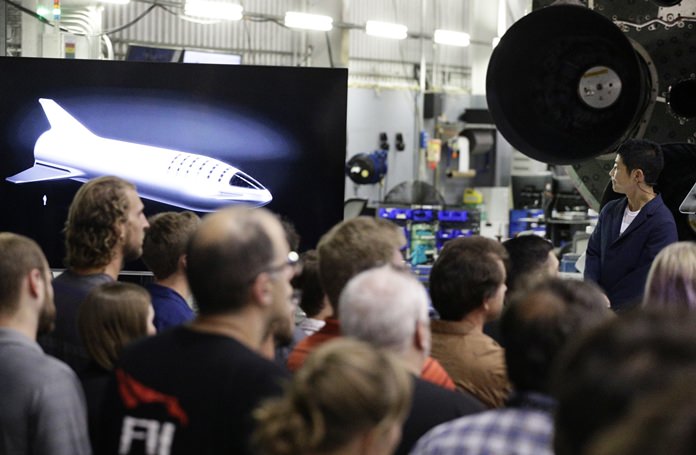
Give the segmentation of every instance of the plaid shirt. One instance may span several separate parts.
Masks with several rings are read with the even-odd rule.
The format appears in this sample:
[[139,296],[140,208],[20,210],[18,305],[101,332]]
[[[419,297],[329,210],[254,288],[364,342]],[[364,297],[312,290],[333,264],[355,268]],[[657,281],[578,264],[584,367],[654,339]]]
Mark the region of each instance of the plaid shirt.
[[464,417],[439,425],[424,435],[418,442],[410,455],[553,455],[552,444],[553,427],[552,416],[553,400],[547,396],[533,393],[528,393],[512,399],[509,407],[489,411]]

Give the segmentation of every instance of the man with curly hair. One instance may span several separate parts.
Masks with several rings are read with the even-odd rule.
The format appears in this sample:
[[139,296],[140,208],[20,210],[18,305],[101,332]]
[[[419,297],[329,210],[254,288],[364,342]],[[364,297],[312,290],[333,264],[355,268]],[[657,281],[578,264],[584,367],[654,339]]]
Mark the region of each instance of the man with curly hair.
[[67,270],[54,280],[56,314],[55,331],[40,338],[40,343],[46,352],[62,360],[78,372],[87,365],[88,357],[78,332],[76,320],[79,305],[93,288],[103,283],[116,280],[124,262],[141,257],[144,234],[149,225],[143,211],[143,205],[133,184],[114,176],[106,176],[94,179],[84,184],[77,192],[70,206],[64,231],[65,237]]

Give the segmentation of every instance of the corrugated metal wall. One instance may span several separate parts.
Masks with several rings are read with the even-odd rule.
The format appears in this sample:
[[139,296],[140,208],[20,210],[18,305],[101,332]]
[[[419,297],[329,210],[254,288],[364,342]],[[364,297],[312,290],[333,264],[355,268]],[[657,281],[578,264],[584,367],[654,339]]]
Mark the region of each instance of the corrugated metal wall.
[[[302,32],[289,30],[270,20],[210,23],[194,23],[183,19],[178,15],[183,9],[173,3],[163,7],[133,1],[130,5],[104,5],[104,31],[118,30],[144,14],[141,20],[128,27],[108,35],[113,43],[116,58],[123,58],[129,43],[213,50],[242,54],[244,63],[266,65],[295,65],[304,62],[305,39]],[[352,85],[369,85],[378,84],[413,87],[417,86],[417,70],[420,64],[422,46],[428,70],[428,86],[437,89],[447,88],[466,91],[470,86],[469,49],[444,46],[434,46],[431,40],[409,39],[397,41],[368,36],[362,30],[356,29],[348,32],[349,64]],[[431,36],[435,28],[469,31],[469,0],[426,0],[426,14],[422,15],[422,0],[345,0],[348,6],[345,18],[334,17],[335,21],[363,26],[368,19],[406,24],[410,32]],[[246,12],[281,17],[289,10],[300,11],[307,7],[307,0],[246,0],[242,2]]]

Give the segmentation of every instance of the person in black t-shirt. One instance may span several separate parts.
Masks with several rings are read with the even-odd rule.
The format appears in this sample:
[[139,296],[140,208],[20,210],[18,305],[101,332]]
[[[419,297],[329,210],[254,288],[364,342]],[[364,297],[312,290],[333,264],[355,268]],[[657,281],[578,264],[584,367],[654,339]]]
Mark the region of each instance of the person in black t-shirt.
[[124,349],[108,391],[101,421],[100,442],[97,452],[101,454],[249,454],[248,439],[253,430],[252,412],[261,399],[282,393],[282,380],[289,376],[282,368],[260,356],[257,352],[270,324],[287,313],[291,305],[292,289],[290,283],[294,270],[289,261],[289,248],[280,223],[267,210],[235,207],[206,216],[190,243],[187,252],[187,276],[200,313],[189,325],[179,326]]

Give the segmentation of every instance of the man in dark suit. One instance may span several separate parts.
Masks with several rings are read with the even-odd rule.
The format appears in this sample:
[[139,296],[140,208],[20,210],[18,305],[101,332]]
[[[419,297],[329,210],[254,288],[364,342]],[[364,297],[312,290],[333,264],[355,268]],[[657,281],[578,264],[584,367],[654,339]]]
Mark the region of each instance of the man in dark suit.
[[666,246],[678,240],[674,218],[660,196],[655,190],[654,186],[663,167],[663,155],[660,145],[649,141],[634,139],[624,143],[618,150],[614,166],[610,172],[613,191],[626,196],[607,203],[600,213],[597,225],[589,241],[586,256],[585,278],[596,282],[605,290],[614,310],[621,311],[634,307],[640,302],[648,272],[655,257]]

